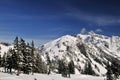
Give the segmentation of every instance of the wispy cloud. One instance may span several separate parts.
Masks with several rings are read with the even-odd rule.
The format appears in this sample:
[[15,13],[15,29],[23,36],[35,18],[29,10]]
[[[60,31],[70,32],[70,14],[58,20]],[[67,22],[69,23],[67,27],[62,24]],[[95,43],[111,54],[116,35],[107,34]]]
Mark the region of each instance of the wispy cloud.
[[81,11],[78,11],[74,12],[70,12],[65,14],[69,16],[77,19],[86,21],[94,23],[100,25],[98,26],[112,25],[120,25],[120,17],[106,16],[98,16],[90,15],[85,13],[79,12]]
[[65,6],[64,7],[66,11],[65,15],[73,18],[86,21],[90,23],[94,23],[100,26],[113,25],[120,25],[120,16],[116,16],[102,15],[97,14],[95,15],[85,12],[79,9],[72,6],[65,4],[61,4]]
[[86,33],[87,32],[85,28],[82,28],[80,32],[82,34]]
[[103,30],[101,29],[96,29],[95,32],[103,32]]
[[104,32],[103,31],[103,30],[99,28],[95,30],[87,30],[86,28],[82,28],[80,32],[82,34],[87,33],[92,31],[98,33]]

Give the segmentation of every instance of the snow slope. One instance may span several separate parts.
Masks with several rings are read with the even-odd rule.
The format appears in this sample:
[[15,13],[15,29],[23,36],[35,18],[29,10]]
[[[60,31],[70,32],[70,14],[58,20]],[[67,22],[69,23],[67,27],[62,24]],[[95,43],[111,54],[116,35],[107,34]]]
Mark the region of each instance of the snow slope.
[[7,46],[1,43],[0,44],[0,52],[1,58],[3,56],[5,52],[7,52],[10,48],[14,48],[13,47],[12,45]]
[[0,71],[0,80],[35,80],[35,78],[38,80],[104,80],[104,77],[98,77],[86,75],[71,75],[71,78],[66,78],[60,76],[62,75],[56,74],[52,74],[48,76],[47,74],[40,74],[28,75],[22,74],[19,76],[17,76],[13,74],[13,75],[5,73],[1,73]]
[[47,43],[42,46],[41,47],[40,49],[43,54],[43,55],[47,60],[45,52],[46,53],[48,53],[50,57],[51,61],[56,61],[60,59],[63,59],[67,61],[65,62],[70,62],[68,61],[73,60],[75,64],[75,66],[78,71],[75,72],[83,73],[81,72],[84,71],[84,67],[87,62],[90,62],[94,71],[97,75],[104,75],[106,73],[106,69],[105,68],[108,61],[112,62],[113,61],[118,62],[119,65],[120,59],[120,37],[116,36],[109,37],[107,36],[97,34],[93,32],[89,32],[86,34],[78,34],[76,37],[68,35],[64,36],[61,37],[57,39]]

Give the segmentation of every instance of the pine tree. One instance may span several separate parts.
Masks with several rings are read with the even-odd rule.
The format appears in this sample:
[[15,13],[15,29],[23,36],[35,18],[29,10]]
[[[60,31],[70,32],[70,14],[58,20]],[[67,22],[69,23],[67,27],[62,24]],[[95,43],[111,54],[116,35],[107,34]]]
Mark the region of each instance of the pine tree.
[[21,37],[20,44],[20,52],[19,57],[20,61],[19,66],[21,69],[22,71],[23,69],[23,73],[27,74],[27,70],[28,64],[27,65],[28,61],[28,57],[26,56],[28,56],[28,52],[26,52],[27,50],[26,51],[26,46],[25,39],[24,41]]
[[18,37],[16,37],[14,41],[14,52],[13,57],[16,57],[14,58],[16,62],[15,68],[18,70],[17,73],[18,77],[20,73],[19,64],[20,60],[19,59],[19,48]]
[[62,68],[63,65],[61,60],[58,60],[58,72],[60,75],[63,71],[63,66]]
[[26,47],[26,51],[25,54],[27,55],[23,56],[26,58],[23,60],[27,61],[25,63],[26,66],[25,67],[26,71],[25,69],[27,75],[28,74],[31,72],[32,72],[32,60],[31,51],[31,47],[29,46],[29,42]]
[[18,37],[16,37],[14,41],[14,47],[15,51],[18,51],[19,47],[18,41]]
[[75,68],[73,60],[71,60],[68,65],[69,73],[70,74],[75,74],[75,69],[73,68]]
[[108,61],[107,67],[107,71],[106,76],[107,74],[107,80],[113,80],[113,75],[112,77],[113,73],[111,69],[111,67]]
[[13,48],[12,58],[13,64],[12,63],[13,68],[17,70],[18,68],[17,60],[18,58],[17,54]]
[[1,46],[0,49],[0,68],[1,66],[1,61],[2,63],[1,54]]
[[16,59],[17,65],[16,66],[18,71],[17,72],[18,77],[22,68],[23,57],[23,53],[24,45],[23,47],[24,41],[22,38],[20,42],[18,41],[18,37],[16,37],[14,41],[14,52],[16,53],[14,53],[16,57],[17,61]]
[[[61,59],[63,60],[58,60],[58,72],[60,75],[61,73],[63,77],[67,77],[67,74],[69,74],[69,69],[68,65],[65,60]],[[70,78],[70,75],[69,76]]]
[[6,59],[7,53],[5,52],[2,58],[2,67],[4,67],[4,71],[7,72],[7,60]]
[[35,53],[35,57],[34,61],[35,59],[34,66],[34,72],[41,73],[47,73],[47,65],[43,60],[42,62],[42,57],[39,52],[39,50],[36,50]]
[[12,64],[13,66],[12,54],[13,52],[11,48],[10,48],[7,53],[6,62],[7,62],[6,66],[7,64],[7,69],[9,69],[10,74],[11,72],[13,67]]
[[95,73],[92,68],[91,63],[88,61],[85,65],[84,72],[82,73],[90,75],[95,75]]
[[112,61],[111,65],[111,69],[113,73],[115,78],[118,79],[119,77],[119,66],[117,62],[116,61]]
[[67,77],[68,69],[68,67],[65,61],[63,59],[62,64],[62,75],[63,77]]
[[32,64],[32,74],[34,74],[35,61],[35,57],[34,52],[35,50],[34,45],[34,41],[32,39],[31,48],[31,52]]
[[42,73],[43,72],[42,69],[43,71],[42,66],[42,61],[41,57],[39,53],[36,53],[36,57],[35,64],[35,72]]
[[48,76],[51,72],[51,62],[48,52],[46,53],[47,61],[48,72]]
[[2,59],[0,54],[0,66],[1,68]]

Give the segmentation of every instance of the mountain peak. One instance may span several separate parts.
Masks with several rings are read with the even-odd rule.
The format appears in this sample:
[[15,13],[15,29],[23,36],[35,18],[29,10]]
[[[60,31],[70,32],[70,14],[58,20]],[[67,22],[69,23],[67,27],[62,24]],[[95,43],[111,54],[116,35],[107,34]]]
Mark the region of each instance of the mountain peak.
[[[87,62],[89,61],[91,64],[94,71],[97,75],[102,75],[106,73],[106,68],[105,70],[106,63],[107,61],[111,61],[112,62],[111,58],[112,59],[116,60],[117,57],[120,57],[120,50],[119,52],[120,48],[120,45],[117,44],[120,43],[120,41],[118,41],[118,39],[114,38],[117,40],[110,40],[112,39],[111,37],[107,37],[104,35],[96,34],[95,32],[91,31],[89,32],[87,33],[89,34],[78,34],[77,37],[71,36],[72,35],[67,35],[63,36],[44,45],[42,52],[43,54],[47,52],[48,52],[51,60],[55,60],[56,61],[60,59],[63,59],[67,61],[67,62],[71,60],[73,60],[77,69],[79,70],[79,66],[84,72],[84,67]],[[82,45],[81,43],[82,40]],[[112,47],[113,46],[115,47]]]
[[89,35],[93,35],[97,34],[93,31],[88,32]]

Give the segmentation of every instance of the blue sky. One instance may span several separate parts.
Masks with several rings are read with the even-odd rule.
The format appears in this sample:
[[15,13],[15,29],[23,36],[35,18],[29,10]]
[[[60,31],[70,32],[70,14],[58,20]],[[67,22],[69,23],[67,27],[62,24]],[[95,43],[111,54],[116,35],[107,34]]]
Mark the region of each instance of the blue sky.
[[57,38],[66,34],[75,35],[79,33],[83,33],[91,30],[95,32],[100,34],[104,34],[110,36],[115,35],[120,36],[120,1],[118,0],[0,0],[0,40],[3,41],[11,42],[12,43],[15,37],[18,36],[23,38],[29,42],[29,41],[34,40],[37,46],[44,43]]

